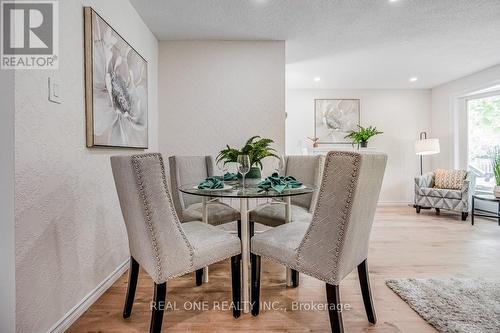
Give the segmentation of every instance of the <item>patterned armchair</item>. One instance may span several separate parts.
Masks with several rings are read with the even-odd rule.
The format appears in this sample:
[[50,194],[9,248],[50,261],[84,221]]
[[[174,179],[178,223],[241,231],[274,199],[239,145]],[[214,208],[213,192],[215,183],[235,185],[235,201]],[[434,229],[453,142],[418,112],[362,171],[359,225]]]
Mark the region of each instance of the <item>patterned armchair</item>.
[[440,214],[440,209],[446,209],[458,211],[462,212],[462,221],[466,221],[470,207],[471,200],[475,185],[475,177],[473,173],[467,171],[461,189],[446,189],[434,187],[435,181],[435,172],[430,172],[421,176],[415,177],[415,204],[416,212],[419,213],[422,208],[436,208],[436,214]]

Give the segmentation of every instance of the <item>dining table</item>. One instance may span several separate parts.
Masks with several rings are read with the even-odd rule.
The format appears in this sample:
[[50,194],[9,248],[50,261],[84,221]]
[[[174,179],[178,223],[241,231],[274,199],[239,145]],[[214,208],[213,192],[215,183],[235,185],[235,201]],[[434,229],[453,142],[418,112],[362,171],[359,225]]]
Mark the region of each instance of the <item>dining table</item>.
[[[198,188],[198,184],[188,184],[180,186],[179,190],[183,193],[202,197],[202,218],[203,222],[208,223],[208,205],[210,201],[226,198],[239,199],[240,203],[241,237],[241,256],[242,262],[241,287],[241,300],[244,313],[248,313],[250,308],[250,301],[249,297],[250,291],[249,275],[250,269],[250,240],[249,217],[249,200],[267,198],[273,200],[277,204],[283,204],[285,212],[285,223],[291,222],[291,196],[305,195],[315,191],[317,187],[310,185],[305,185],[295,188],[286,188],[280,192],[273,189],[264,190],[258,187],[257,184],[248,184],[243,187],[240,181],[234,181],[232,182],[224,182],[223,188],[211,189],[202,189]],[[291,286],[291,271],[287,267],[286,272],[286,282],[287,286]],[[203,273],[204,282],[208,282],[208,267],[205,267]]]

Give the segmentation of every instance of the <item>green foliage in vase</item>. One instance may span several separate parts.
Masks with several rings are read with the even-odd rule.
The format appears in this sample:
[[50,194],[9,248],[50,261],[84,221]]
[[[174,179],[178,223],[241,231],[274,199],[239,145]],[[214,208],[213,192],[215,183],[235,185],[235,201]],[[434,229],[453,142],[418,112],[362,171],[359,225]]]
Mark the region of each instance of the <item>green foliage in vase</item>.
[[495,180],[497,186],[500,186],[500,149],[499,147],[495,147],[492,157],[492,163]]
[[224,161],[224,164],[232,162],[237,162],[238,155],[248,155],[249,157],[251,166],[259,166],[262,170],[262,160],[267,157],[272,157],[279,158],[276,154],[276,150],[269,146],[274,142],[272,139],[262,138],[259,136],[254,136],[249,139],[241,149],[232,148],[228,145],[225,147],[228,147],[220,151],[216,158],[217,163]]
[[353,144],[358,144],[362,142],[366,142],[372,137],[379,134],[382,134],[383,132],[377,130],[377,128],[372,126],[366,127],[367,128],[358,125],[359,129],[358,131],[352,131],[344,138],[348,138],[352,140]]

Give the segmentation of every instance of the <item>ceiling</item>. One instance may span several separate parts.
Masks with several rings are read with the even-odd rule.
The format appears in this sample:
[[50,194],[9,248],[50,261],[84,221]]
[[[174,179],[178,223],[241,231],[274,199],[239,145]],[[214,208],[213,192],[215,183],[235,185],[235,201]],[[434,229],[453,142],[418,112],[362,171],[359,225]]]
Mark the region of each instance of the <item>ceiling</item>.
[[[500,0],[266,0],[129,0],[159,40],[286,40],[287,83],[288,89],[398,89],[429,88],[478,71],[500,63]],[[416,82],[409,82],[410,77],[418,77]],[[318,82],[314,81],[315,76],[322,79]]]

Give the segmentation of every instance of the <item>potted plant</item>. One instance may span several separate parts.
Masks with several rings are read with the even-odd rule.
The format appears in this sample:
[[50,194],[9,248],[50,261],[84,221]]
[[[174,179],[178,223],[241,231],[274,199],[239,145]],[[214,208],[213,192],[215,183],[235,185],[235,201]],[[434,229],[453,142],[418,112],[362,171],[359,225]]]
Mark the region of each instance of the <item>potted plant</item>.
[[495,180],[494,193],[495,197],[500,198],[500,148],[496,147],[493,153],[492,160],[493,171]]
[[362,148],[366,148],[368,143],[368,140],[372,137],[379,134],[380,134],[384,133],[376,129],[378,128],[370,126],[365,128],[361,126],[358,125],[359,129],[358,131],[352,131],[344,138],[348,138],[352,140],[352,145],[357,144],[361,146]]
[[262,138],[259,136],[254,136],[247,140],[244,146],[240,149],[231,148],[228,144],[226,149],[220,151],[216,158],[217,163],[223,161],[224,164],[232,162],[237,162],[238,155],[248,155],[250,160],[251,170],[246,174],[246,178],[261,178],[262,160],[267,157],[272,157],[279,158],[276,154],[276,150],[269,146],[274,142],[272,139]]

